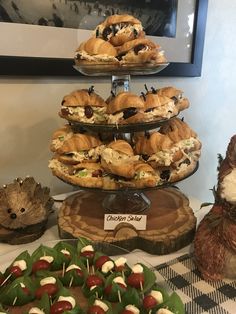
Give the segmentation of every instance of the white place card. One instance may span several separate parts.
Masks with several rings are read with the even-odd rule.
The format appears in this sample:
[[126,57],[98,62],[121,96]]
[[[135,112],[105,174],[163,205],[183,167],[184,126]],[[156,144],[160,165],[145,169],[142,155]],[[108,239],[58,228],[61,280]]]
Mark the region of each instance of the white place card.
[[114,214],[110,213],[112,214],[105,214],[104,217],[104,230],[114,230],[118,224],[119,225],[121,223],[127,223],[131,225],[137,230],[146,230],[146,228],[147,216],[145,215],[125,214]]

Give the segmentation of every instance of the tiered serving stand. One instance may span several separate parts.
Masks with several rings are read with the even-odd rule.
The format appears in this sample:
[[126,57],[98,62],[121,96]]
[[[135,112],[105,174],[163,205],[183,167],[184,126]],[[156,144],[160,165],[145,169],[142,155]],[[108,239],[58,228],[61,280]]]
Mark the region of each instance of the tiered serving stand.
[[[183,194],[172,184],[168,183],[163,185],[152,188],[139,189],[127,188],[116,190],[106,190],[100,189],[79,187],[80,191],[64,200],[60,209],[58,217],[58,223],[59,233],[62,238],[76,238],[80,236],[84,236],[95,241],[106,241],[127,249],[132,250],[138,248],[153,254],[164,254],[175,251],[187,245],[193,240],[196,224],[196,219],[191,208],[189,206],[188,198]],[[121,91],[130,91],[131,75],[147,75],[156,73],[168,66],[168,62],[163,64],[151,65],[146,66],[142,64],[118,66],[106,65],[102,64],[96,65],[80,65],[75,66],[76,70],[85,75],[90,76],[111,76],[111,90],[115,94]],[[101,138],[106,137],[109,132],[113,137],[125,139],[132,144],[132,137],[135,132],[146,131],[159,127],[168,120],[161,120],[159,121],[124,125],[106,124],[97,124],[77,122],[71,122],[71,126],[74,132],[79,132],[85,130],[99,133]],[[104,213],[108,214],[110,213],[123,214],[130,214],[130,220],[138,218],[137,214],[147,215],[146,230],[136,230],[132,223],[121,222],[116,226],[114,230],[104,230]]]

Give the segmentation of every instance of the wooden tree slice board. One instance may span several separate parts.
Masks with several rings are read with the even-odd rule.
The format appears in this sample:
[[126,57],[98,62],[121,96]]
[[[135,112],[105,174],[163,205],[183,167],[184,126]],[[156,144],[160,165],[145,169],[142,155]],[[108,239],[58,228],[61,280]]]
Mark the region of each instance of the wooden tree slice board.
[[137,249],[141,249],[152,254],[165,254],[176,251],[192,242],[195,233],[196,225],[196,218],[192,210],[189,206],[189,201],[187,197],[176,188],[172,187],[145,192],[145,195],[151,200],[151,206],[140,214],[147,214],[147,229],[144,231],[137,231],[132,225],[126,224],[119,224],[115,230],[109,231],[104,231],[104,218],[105,210],[103,209],[102,202],[105,196],[105,193],[98,193],[82,191],[69,197],[63,202],[58,215],[58,224],[59,234],[61,238],[77,238],[81,236],[86,237],[94,241],[105,241],[130,250]]

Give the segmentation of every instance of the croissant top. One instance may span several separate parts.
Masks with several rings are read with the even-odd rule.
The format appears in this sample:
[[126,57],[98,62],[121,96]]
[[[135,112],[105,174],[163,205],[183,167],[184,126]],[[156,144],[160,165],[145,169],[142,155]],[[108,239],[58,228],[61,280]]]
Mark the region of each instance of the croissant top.
[[164,150],[169,150],[173,145],[173,143],[169,137],[158,132],[154,132],[146,136],[147,135],[142,135],[137,137],[135,147],[134,149],[136,154],[143,154],[151,155],[159,151]]
[[116,57],[117,53],[117,51],[113,45],[107,41],[104,40],[100,38],[91,37],[91,38],[86,41],[81,43],[79,47],[76,51],[76,52],[83,51],[87,52],[90,55],[107,55],[111,56]]
[[134,153],[132,148],[130,144],[127,142],[123,140],[114,140],[116,141],[112,141],[107,147],[117,151],[117,152],[125,154],[129,156],[134,156]]
[[127,108],[133,107],[134,108],[144,108],[144,103],[142,99],[139,96],[129,92],[121,92],[116,95],[117,96],[111,97],[109,97],[107,101],[107,113],[109,114],[113,114]]
[[102,107],[106,106],[106,104],[102,97],[95,93],[92,88],[90,89],[83,89],[74,91],[68,95],[64,96],[62,103],[63,106],[72,107],[78,107],[91,106]]
[[118,55],[123,54],[127,52],[132,49],[137,49],[138,52],[138,48],[141,47],[143,48],[145,45],[146,49],[155,49],[160,48],[160,46],[156,44],[152,41],[146,38],[139,38],[137,39],[133,39],[135,40],[128,41],[121,46],[117,48]]
[[169,135],[167,136],[175,143],[179,142],[181,140],[188,139],[192,137],[195,138],[197,138],[197,134],[189,127],[187,123],[178,118],[173,118],[165,123],[160,129],[159,132],[165,135]]
[[141,24],[141,21],[134,17],[134,16],[126,14],[122,15],[114,14],[116,15],[112,15],[106,18],[102,24],[106,27],[115,24],[122,23],[137,24]]
[[64,154],[73,152],[77,151],[76,152],[87,150],[89,150],[98,146],[102,144],[100,140],[96,137],[88,134],[75,133],[73,136],[68,139],[65,140],[62,144],[56,151],[56,152],[60,154]]

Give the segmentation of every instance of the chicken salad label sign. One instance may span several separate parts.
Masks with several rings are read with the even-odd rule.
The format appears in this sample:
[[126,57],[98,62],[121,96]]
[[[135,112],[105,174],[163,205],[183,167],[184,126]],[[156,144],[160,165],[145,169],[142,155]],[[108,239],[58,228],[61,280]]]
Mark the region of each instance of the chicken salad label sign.
[[105,214],[104,217],[104,230],[114,230],[118,225],[122,223],[123,224],[131,225],[137,230],[146,230],[146,228],[147,216],[145,215],[124,214]]

